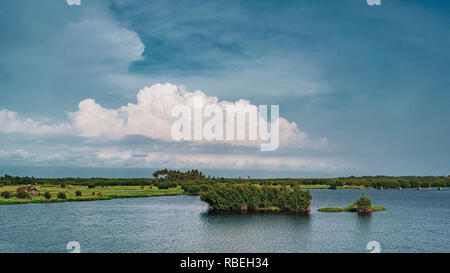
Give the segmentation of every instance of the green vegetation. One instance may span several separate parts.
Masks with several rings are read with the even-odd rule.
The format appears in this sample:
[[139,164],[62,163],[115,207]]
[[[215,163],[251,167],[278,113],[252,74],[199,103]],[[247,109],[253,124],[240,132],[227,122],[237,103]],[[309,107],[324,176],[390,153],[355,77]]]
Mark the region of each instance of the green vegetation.
[[50,191],[49,193],[48,191],[44,193],[45,200],[46,198],[47,200],[52,198],[51,197]]
[[153,174],[153,178],[168,181],[185,181],[200,180],[204,180],[206,179],[205,175],[200,172],[197,170],[192,170],[185,172],[180,172],[182,171],[163,169],[165,170],[159,170],[154,172]]
[[66,199],[67,197],[65,193],[61,192],[60,191],[57,195],[57,198],[62,199]]
[[3,191],[5,192],[2,192],[0,196],[6,199],[9,199],[11,197],[9,192],[7,191]]
[[[0,198],[0,204],[7,204],[39,202],[86,201],[133,197],[144,197],[187,194],[200,195],[206,192],[210,192],[212,188],[225,186],[238,185],[275,188],[281,191],[297,189],[301,190],[314,189],[359,189],[378,188],[391,189],[425,187],[445,187],[450,186],[450,176],[426,177],[407,176],[401,177],[375,176],[328,178],[311,178],[297,179],[289,178],[267,179],[247,179],[225,178],[206,176],[197,170],[193,170],[184,172],[164,169],[153,173],[153,178],[114,179],[108,178],[47,178],[21,177],[6,175],[0,178],[0,186],[3,192],[8,192],[9,195],[3,194]],[[17,188],[27,184],[39,191],[41,195],[31,195],[27,192],[17,192]],[[289,210],[284,205],[270,206],[265,204],[254,206],[259,210],[267,209],[274,210]],[[66,199],[56,198],[59,192],[66,193]],[[92,191],[95,187],[99,191]]]
[[299,186],[292,188],[284,187],[264,186],[244,184],[218,184],[208,187],[200,193],[201,200],[209,204],[211,209],[221,211],[279,211],[302,212],[309,212],[312,197],[309,191],[301,190]]
[[380,211],[387,210],[387,208],[378,205],[372,206],[371,205],[371,200],[366,195],[362,195],[359,199],[354,202],[351,206],[345,208],[339,207],[327,207],[318,209],[319,212],[357,212],[363,214],[372,213],[370,212],[376,211]]
[[371,199],[366,196],[364,194],[353,204],[357,206],[356,207],[358,213],[370,213],[372,212],[371,207]]
[[16,192],[15,196],[16,198],[25,199],[31,199],[31,197],[29,193],[23,190],[20,190]]
[[[153,186],[151,187],[147,187],[142,191],[140,186],[107,186],[103,188],[101,192],[93,192],[86,186],[73,185],[67,184],[64,189],[57,185],[41,185],[33,186],[42,193],[38,196],[32,196],[28,199],[23,199],[13,196],[18,187],[16,186],[4,186],[2,190],[12,193],[10,198],[6,198],[2,195],[0,198],[0,205],[34,203],[66,202],[81,201],[110,200],[116,198],[131,198],[146,197],[159,196],[178,195],[185,194],[180,187],[161,190]],[[66,194],[66,199],[57,198],[59,192]],[[76,191],[81,191],[82,196],[77,196]]]
[[321,208],[317,210],[320,212],[344,212],[345,210],[344,208],[338,207],[324,207],[326,208]]
[[206,177],[200,172],[196,170],[186,172],[164,170],[158,171],[153,174],[155,178],[127,178],[129,179],[118,178],[114,179],[110,178],[47,178],[21,177],[6,175],[0,178],[0,185],[24,185],[28,184],[37,185],[72,185],[89,186],[89,188],[112,186],[156,186],[160,185],[163,187],[168,183],[174,183],[180,186],[186,185],[187,187],[212,184],[216,183],[239,184],[253,184],[279,186],[289,186],[293,187],[299,184],[303,189],[316,188],[333,188],[335,183],[338,189],[347,188],[373,188],[396,189],[400,188],[435,187],[450,187],[450,176],[428,176],[424,177],[412,176],[393,177],[385,176],[375,176],[328,178],[288,178],[266,179],[249,179]]

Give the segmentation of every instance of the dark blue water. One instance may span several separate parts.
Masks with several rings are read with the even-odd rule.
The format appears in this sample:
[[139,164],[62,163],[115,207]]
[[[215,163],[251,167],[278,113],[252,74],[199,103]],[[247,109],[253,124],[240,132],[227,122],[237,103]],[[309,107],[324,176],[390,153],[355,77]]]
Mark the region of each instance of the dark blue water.
[[[81,252],[368,252],[366,246],[369,241],[379,241],[382,252],[450,252],[450,189],[434,190],[383,190],[312,190],[313,199],[312,212],[309,216],[280,214],[228,214],[212,215],[208,214],[206,205],[200,201],[198,196],[183,196],[123,199],[104,201],[0,206],[0,252],[67,252],[66,246],[69,241],[78,241],[81,246]],[[377,212],[365,217],[352,213],[320,213],[316,211],[318,207],[333,206],[348,206],[363,193],[367,194],[374,203],[388,207],[389,211]]]

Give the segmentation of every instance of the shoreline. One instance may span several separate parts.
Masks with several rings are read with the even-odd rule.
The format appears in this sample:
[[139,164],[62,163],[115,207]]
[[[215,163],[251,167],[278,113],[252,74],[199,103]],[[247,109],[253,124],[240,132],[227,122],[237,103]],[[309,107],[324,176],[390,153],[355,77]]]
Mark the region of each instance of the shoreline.
[[[36,187],[39,191],[39,195],[35,196],[31,195],[27,198],[22,199],[12,196],[6,199],[0,196],[0,206],[7,205],[15,205],[39,203],[51,203],[74,202],[82,202],[101,201],[122,198],[139,198],[163,196],[190,195],[179,187],[166,189],[162,189],[152,186],[143,187],[141,186],[111,186],[90,188],[86,186],[72,185],[63,187],[52,185],[37,185]],[[15,185],[13,186],[6,186],[0,187],[0,192],[6,191],[13,192],[19,187]],[[58,198],[58,194],[64,193],[65,198]],[[51,194],[49,199],[45,198],[45,193]]]
[[[31,204],[59,203],[68,202],[80,202],[103,201],[124,198],[144,198],[168,196],[180,196],[184,195],[191,196],[200,195],[183,191],[180,187],[175,188],[165,189],[158,189],[142,194],[129,195],[124,194],[124,195],[113,194],[106,196],[100,196],[78,197],[72,196],[65,199],[12,199],[14,200],[0,198],[0,206],[14,205]],[[318,190],[360,190],[381,190],[376,188],[362,188],[355,186],[347,186],[339,187],[336,189],[331,189],[326,185],[302,185],[300,189],[311,190],[315,189]],[[348,212],[347,208],[328,207],[326,208],[320,208],[321,212]],[[140,191],[145,192],[145,190],[129,189],[132,187],[139,187],[137,186],[129,186],[128,189],[122,189],[123,193],[128,192]],[[398,191],[398,189],[384,189],[384,191]],[[79,189],[81,187],[73,184],[74,189],[71,190]],[[110,186],[105,188],[123,187],[125,186]],[[282,209],[278,208],[273,210],[274,213]],[[0,191],[6,187],[13,187],[11,186],[0,187]],[[412,188],[402,190],[417,190]],[[328,210],[332,210],[333,208],[337,211],[325,211]],[[422,191],[430,191],[427,189],[422,189]],[[260,209],[260,212],[266,211],[264,209]],[[449,188],[443,186],[443,190]],[[83,189],[87,191],[92,189]],[[432,190],[436,190],[434,186]],[[272,211],[266,209],[268,211]]]
[[0,206],[16,205],[35,204],[57,203],[72,202],[83,202],[100,201],[104,201],[116,199],[137,198],[149,198],[153,197],[176,196],[180,196],[184,195],[191,196],[195,194],[181,193],[168,193],[166,194],[160,194],[145,196],[140,195],[132,196],[118,196],[96,197],[83,197],[79,198],[61,199],[49,199],[51,200],[42,199],[28,200],[22,201],[16,200],[8,201],[4,202],[4,200],[0,200]]

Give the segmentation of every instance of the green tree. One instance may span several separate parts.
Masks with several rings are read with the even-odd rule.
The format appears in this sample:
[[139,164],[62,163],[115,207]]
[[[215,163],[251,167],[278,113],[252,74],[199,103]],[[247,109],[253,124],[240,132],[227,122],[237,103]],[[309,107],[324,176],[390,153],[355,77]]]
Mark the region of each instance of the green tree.
[[17,190],[16,196],[17,198],[24,199],[31,199],[31,197],[29,193],[23,190],[19,190],[18,192]]
[[51,199],[51,196],[50,191],[49,193],[48,191],[44,193],[44,197],[47,199]]
[[1,197],[6,198],[4,199],[9,199],[10,197],[10,193],[7,191],[5,191],[1,193]]
[[371,199],[365,195],[363,194],[355,203],[357,210],[358,213],[362,213],[363,214],[372,212],[371,205]]
[[66,194],[62,192],[60,192],[57,194],[57,198],[62,199],[66,199]]
[[78,197],[82,196],[82,192],[78,190],[77,189],[76,193],[75,193],[77,197]]

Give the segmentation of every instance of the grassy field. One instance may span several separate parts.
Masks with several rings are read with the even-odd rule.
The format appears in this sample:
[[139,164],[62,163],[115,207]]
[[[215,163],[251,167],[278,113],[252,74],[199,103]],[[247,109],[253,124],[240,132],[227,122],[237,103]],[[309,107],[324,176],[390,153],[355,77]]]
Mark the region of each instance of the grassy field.
[[[37,188],[40,192],[40,196],[32,196],[31,199],[21,199],[14,197],[7,199],[0,197],[0,205],[34,203],[64,202],[75,201],[83,201],[106,200],[117,198],[127,198],[148,197],[157,196],[180,195],[185,193],[180,187],[167,189],[159,189],[153,186],[147,186],[143,187],[139,186],[109,186],[90,188],[86,186],[72,185],[68,185],[64,188],[56,185],[38,185],[33,187]],[[0,192],[8,191],[11,192],[15,192],[18,186],[4,186],[0,188]],[[57,194],[61,192],[66,194],[66,199],[61,199],[57,198]],[[44,192],[50,192],[51,198],[47,200],[44,196]],[[76,191],[81,191],[81,196],[76,197]]]

